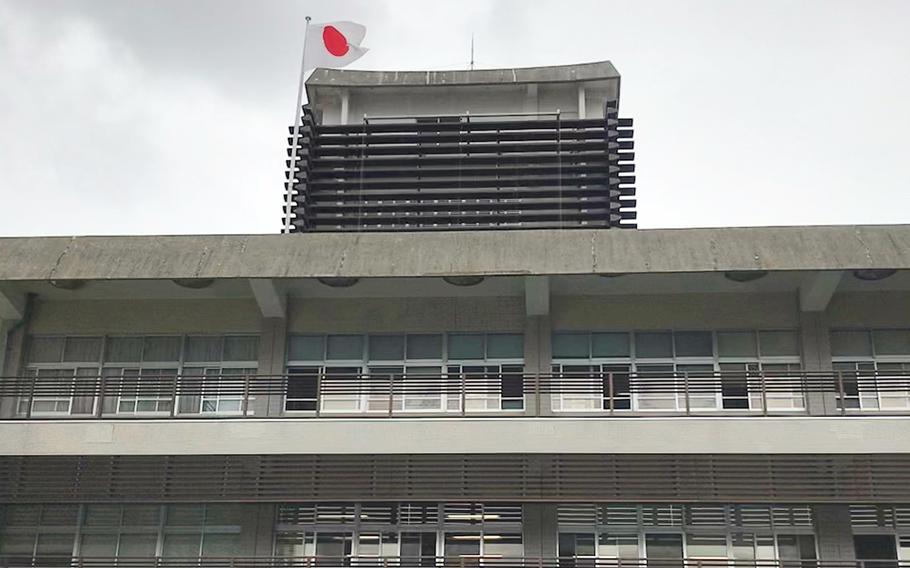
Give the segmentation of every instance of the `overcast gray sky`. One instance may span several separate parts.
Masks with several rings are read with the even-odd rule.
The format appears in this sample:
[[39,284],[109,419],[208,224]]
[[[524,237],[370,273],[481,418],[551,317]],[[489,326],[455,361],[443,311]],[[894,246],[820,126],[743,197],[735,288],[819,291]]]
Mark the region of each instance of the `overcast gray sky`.
[[623,76],[621,114],[635,118],[640,227],[663,227],[910,222],[910,0],[697,1],[365,0],[0,0],[0,235],[200,233],[274,233],[280,230],[285,128],[292,119],[305,14],[317,21],[350,19],[368,27],[364,44],[372,50],[351,67],[366,69],[453,69],[467,67],[471,32],[475,34],[477,67],[537,66],[611,59]]

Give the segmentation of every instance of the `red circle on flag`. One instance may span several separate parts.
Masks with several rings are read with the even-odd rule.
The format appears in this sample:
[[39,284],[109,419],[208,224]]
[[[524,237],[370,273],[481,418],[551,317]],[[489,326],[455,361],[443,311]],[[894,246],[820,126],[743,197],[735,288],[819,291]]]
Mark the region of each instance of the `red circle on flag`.
[[339,57],[345,55],[349,50],[348,42],[346,38],[338,29],[330,25],[326,25],[323,30],[323,42],[328,52],[333,55]]

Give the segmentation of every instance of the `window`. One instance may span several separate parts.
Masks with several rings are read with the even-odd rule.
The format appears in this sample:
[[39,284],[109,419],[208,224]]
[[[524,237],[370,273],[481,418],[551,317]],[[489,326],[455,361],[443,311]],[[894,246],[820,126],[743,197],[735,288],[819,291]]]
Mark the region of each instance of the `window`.
[[345,558],[353,565],[373,565],[368,558],[400,558],[403,566],[436,566],[436,556],[451,558],[523,558],[521,504],[452,503],[348,503],[284,504],[279,507],[276,525],[275,554],[282,557],[313,556],[324,558]]
[[461,412],[463,399],[465,408],[472,411],[519,410],[524,409],[523,354],[523,338],[521,334],[453,334],[435,334],[315,335],[290,336],[288,347],[288,382],[285,406],[286,411],[314,411],[344,413],[378,412],[411,413]]
[[[798,410],[804,407],[797,332],[772,330],[739,332],[679,331],[671,332],[558,332],[553,334],[553,372],[559,374],[560,392],[554,399],[554,410],[573,411],[629,410],[675,412],[684,411],[761,410],[766,399],[770,410]],[[761,396],[760,373],[765,373],[774,384],[765,398]]]
[[893,330],[837,330],[830,332],[833,365],[838,383],[838,401],[838,408],[865,410],[910,410],[910,330]]
[[792,507],[749,505],[653,505],[617,504],[600,505],[576,504],[557,506],[559,566],[589,566],[597,564],[584,559],[636,560],[647,559],[662,567],[679,565],[683,558],[708,561],[733,559],[745,561],[787,559],[809,559],[814,557],[814,541],[812,516],[810,507]]
[[236,414],[242,411],[244,386],[251,375],[255,375],[258,364],[258,337],[249,335],[210,336],[191,335],[183,336],[109,337],[107,342],[103,373],[110,384],[118,386],[111,411],[124,414],[156,414],[169,413],[192,414]]
[[102,337],[47,337],[37,336],[30,339],[24,375],[34,380],[34,396],[19,398],[17,412],[24,415],[30,411],[32,415],[88,415],[94,412],[95,399],[92,395],[98,381],[102,344]]

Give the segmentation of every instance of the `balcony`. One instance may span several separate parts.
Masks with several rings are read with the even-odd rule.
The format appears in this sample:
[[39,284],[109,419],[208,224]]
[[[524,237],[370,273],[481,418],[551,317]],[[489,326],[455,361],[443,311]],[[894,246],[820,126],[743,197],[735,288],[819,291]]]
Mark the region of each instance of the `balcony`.
[[570,372],[543,374],[513,372],[417,375],[341,373],[327,368],[281,375],[206,375],[80,376],[0,377],[0,401],[5,419],[94,419],[297,418],[529,417],[622,418],[674,416],[693,417],[749,416],[754,417],[889,415],[910,415],[910,372],[770,372]]

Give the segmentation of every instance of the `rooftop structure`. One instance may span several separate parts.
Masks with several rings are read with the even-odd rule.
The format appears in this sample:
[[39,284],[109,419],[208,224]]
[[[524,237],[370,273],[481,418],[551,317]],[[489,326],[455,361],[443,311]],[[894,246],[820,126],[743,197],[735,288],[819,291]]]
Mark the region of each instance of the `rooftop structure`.
[[289,136],[289,200],[285,207],[285,224],[292,231],[412,231],[521,228],[634,227],[634,194],[632,120],[618,118],[619,76],[610,62],[569,66],[467,71],[392,72],[317,70],[306,83],[310,104],[304,107],[299,137]]

